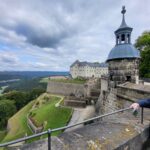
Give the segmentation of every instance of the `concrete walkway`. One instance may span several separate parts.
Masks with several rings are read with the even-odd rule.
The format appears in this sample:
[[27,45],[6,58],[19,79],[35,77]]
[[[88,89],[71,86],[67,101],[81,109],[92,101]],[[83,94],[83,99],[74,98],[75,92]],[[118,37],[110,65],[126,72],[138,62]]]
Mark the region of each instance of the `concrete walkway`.
[[[57,137],[52,137],[52,150],[115,150],[148,150],[147,148],[142,149],[144,148],[142,146],[143,142],[147,140],[149,132],[149,122],[150,110],[146,111],[145,109],[144,114],[144,124],[139,124],[140,118],[140,113],[136,118],[132,115],[132,111],[124,113],[120,113],[119,115],[114,118],[104,118],[103,121],[102,121],[87,125],[76,130],[69,132],[65,132],[59,136]],[[45,140],[36,141],[31,144],[27,144],[22,147],[21,146],[21,150],[43,150],[47,149],[47,139],[43,139]]]
[[[91,106],[86,106],[86,108],[74,108],[74,111],[71,119],[69,123],[68,124],[68,125],[72,125],[77,123],[80,122],[81,122],[94,116],[95,114],[95,110],[94,106],[90,105]],[[68,129],[65,130],[65,132],[72,131],[83,126],[84,125],[78,125],[78,126]]]

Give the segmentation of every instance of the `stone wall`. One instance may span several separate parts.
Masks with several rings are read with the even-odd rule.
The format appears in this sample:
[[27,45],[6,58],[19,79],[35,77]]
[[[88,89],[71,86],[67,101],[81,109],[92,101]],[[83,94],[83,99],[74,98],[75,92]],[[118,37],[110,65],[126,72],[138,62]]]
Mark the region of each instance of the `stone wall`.
[[86,88],[86,95],[87,97],[91,97],[91,92],[94,90],[98,91],[98,89],[100,93],[101,83],[101,79],[99,78],[90,78],[86,84],[85,86]]
[[130,83],[124,83],[126,84],[119,85],[117,86],[117,90],[118,98],[120,95],[120,97],[122,96],[123,98],[133,102],[139,100],[137,99],[149,98],[150,96],[150,86],[142,85],[138,85]]
[[99,110],[98,113],[101,114],[110,112],[114,111],[118,109],[122,109],[130,106],[131,104],[131,103],[135,102],[140,99],[147,98],[149,98],[150,96],[150,86],[143,85],[131,83],[128,82],[121,85],[119,85],[115,88],[109,88],[108,91],[106,87],[107,83],[107,80],[102,80],[101,83],[103,87],[101,88],[101,92],[100,96],[98,100],[97,108],[96,110],[100,109]]
[[108,78],[105,76],[104,75],[101,79],[101,86],[100,95],[96,104],[96,111],[98,114],[102,114],[104,112],[105,106],[104,107],[107,98],[108,92]]
[[108,89],[108,77],[104,76],[101,78],[101,91],[107,91]]
[[70,94],[79,95],[77,94],[85,96],[86,94],[86,86],[85,88],[84,84],[67,83],[60,82],[49,81],[48,83],[47,90],[48,93],[57,94],[63,95],[65,96],[69,96]]
[[138,83],[139,75],[139,60],[137,59],[124,59],[122,60],[123,59],[119,60],[109,61],[109,70],[110,80],[115,82],[116,85],[123,83],[126,83],[124,82],[129,81],[133,83]]
[[30,128],[31,129],[33,133],[38,133],[42,132],[44,127],[43,126],[39,127],[36,127],[29,117],[28,116],[27,114],[27,123]]

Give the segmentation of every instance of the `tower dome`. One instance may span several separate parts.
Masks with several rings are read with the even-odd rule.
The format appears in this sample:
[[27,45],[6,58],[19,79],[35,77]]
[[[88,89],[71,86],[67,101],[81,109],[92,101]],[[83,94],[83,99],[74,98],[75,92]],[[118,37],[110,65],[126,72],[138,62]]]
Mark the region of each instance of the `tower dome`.
[[131,33],[133,29],[126,24],[125,19],[125,12],[126,14],[125,6],[123,6],[121,12],[123,16],[122,17],[122,21],[120,27],[115,31],[116,39],[116,44],[115,46],[110,52],[107,59],[107,62],[111,60],[117,59],[130,58],[140,58],[140,54],[138,50],[131,44]]

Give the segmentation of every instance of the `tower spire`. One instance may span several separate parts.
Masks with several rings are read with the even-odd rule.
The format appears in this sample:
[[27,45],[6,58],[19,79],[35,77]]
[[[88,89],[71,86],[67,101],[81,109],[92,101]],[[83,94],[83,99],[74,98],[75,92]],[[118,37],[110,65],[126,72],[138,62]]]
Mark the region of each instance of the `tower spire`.
[[126,11],[125,6],[122,6],[121,15],[122,13],[122,21],[120,26],[115,32],[116,38],[116,42],[117,46],[119,44],[130,44],[131,40],[131,36],[132,28],[127,25],[125,21],[125,15]]
[[125,15],[126,11],[125,6],[122,6],[122,11],[121,12],[123,16],[122,17],[122,22],[120,26],[120,28],[127,27],[127,25],[125,21]]
[[121,13],[123,14],[127,13],[126,12],[125,6],[122,6],[122,10]]

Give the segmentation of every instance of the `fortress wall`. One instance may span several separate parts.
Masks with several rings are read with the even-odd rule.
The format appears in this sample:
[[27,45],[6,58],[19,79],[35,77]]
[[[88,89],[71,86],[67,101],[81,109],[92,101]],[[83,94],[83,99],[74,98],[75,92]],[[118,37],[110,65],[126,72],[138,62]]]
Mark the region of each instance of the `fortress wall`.
[[[117,93],[119,93],[121,95],[127,96],[125,97],[128,98],[132,101],[135,101],[139,99],[148,98],[150,97],[150,91],[143,89],[136,88],[135,90],[135,88],[125,87],[124,87],[120,85],[118,85],[117,88]],[[144,86],[142,87],[147,87],[145,86]]]
[[135,102],[139,99],[149,98],[150,96],[150,86],[143,85],[139,85],[131,83],[127,83],[120,85],[117,86],[117,88],[111,88],[107,90],[107,81],[105,80],[103,81],[102,79],[101,83],[102,85],[100,97],[99,96],[98,102],[99,114],[101,114],[111,112],[116,110],[119,109],[125,108],[130,106],[131,104],[131,103]]
[[99,114],[103,114],[104,111],[105,113],[105,105],[108,105],[105,103],[109,103],[107,102],[108,88],[108,78],[106,77],[102,77],[101,80],[101,86],[100,95],[97,102],[95,108],[96,106],[96,112]]
[[67,83],[60,82],[49,81],[48,83],[47,90],[48,93],[57,94],[68,96],[71,94],[80,94],[84,95],[86,94],[86,90],[85,89],[84,84]]

